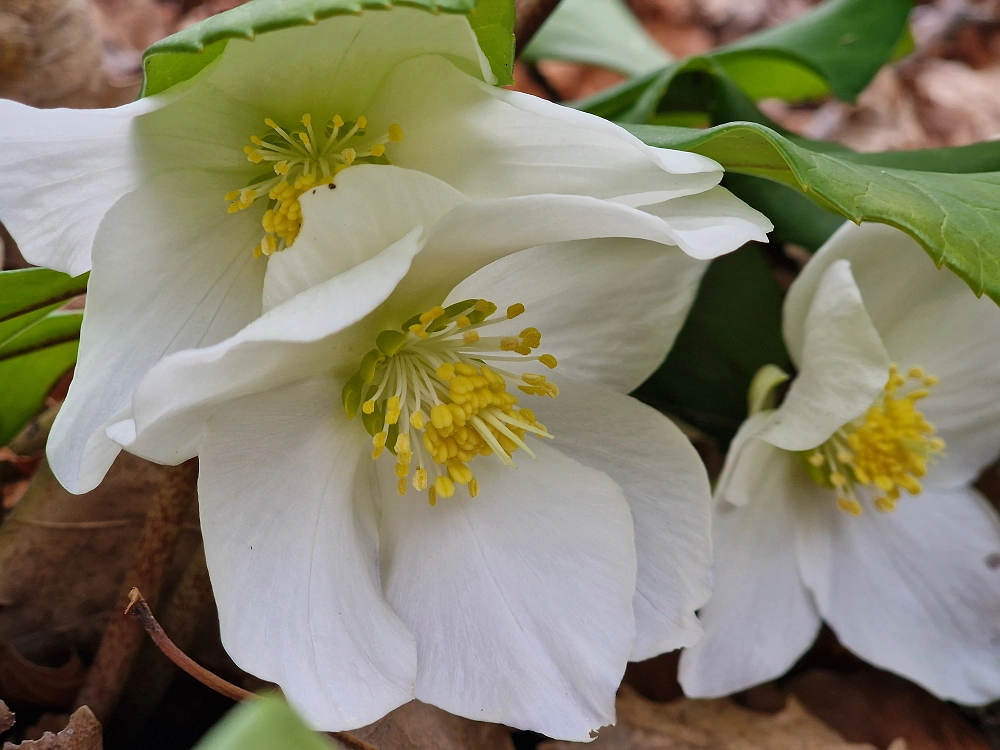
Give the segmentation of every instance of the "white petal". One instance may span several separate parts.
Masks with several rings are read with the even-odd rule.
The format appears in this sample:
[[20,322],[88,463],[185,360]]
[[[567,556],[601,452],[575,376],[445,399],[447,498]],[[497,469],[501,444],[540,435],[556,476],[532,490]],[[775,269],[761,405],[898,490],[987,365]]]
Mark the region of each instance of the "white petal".
[[277,685],[313,727],[324,730],[350,729],[370,723],[413,697],[412,686],[416,671],[415,641],[382,597],[378,568],[375,508],[366,471],[357,472],[370,441],[360,424],[347,422],[339,403],[339,384],[324,378],[235,401],[212,417],[200,458],[199,499],[206,555],[219,612],[223,644],[240,668]]
[[206,173],[180,172],[161,177],[122,198],[108,213],[95,240],[94,263],[81,339],[80,355],[69,394],[57,418],[48,443],[48,456],[59,481],[73,492],[87,492],[99,483],[119,451],[104,434],[104,427],[128,406],[141,377],[165,354],[182,349],[213,344],[231,335],[259,315],[264,266],[250,253],[259,231],[250,217],[227,215],[223,206],[206,203],[203,196],[222,186],[223,177]]
[[701,156],[648,147],[619,127],[604,120],[526,95],[491,87],[464,74],[443,57],[431,56],[409,59],[391,73],[373,105],[372,120],[400,123],[406,136],[392,150],[394,163],[438,176],[474,199],[549,193],[589,195],[604,198],[621,197],[632,205],[653,204],[670,198],[702,192],[716,185],[722,174],[720,165]]
[[707,263],[687,257],[680,249],[640,240],[605,239],[553,244],[520,251],[489,264],[458,285],[448,296],[448,303],[464,299],[485,298],[497,304],[502,311],[514,303],[525,304],[526,314],[491,329],[491,335],[512,335],[531,324],[543,333],[543,350],[557,357],[560,375],[601,384],[624,394],[636,389],[663,362],[688,313]]
[[805,321],[805,340],[797,363],[799,371],[773,421],[758,437],[779,447],[793,451],[810,449],[825,441],[837,429],[866,411],[884,387],[888,376],[889,357],[866,311],[864,302],[852,276],[850,262],[842,259],[830,265],[824,273],[813,297]]
[[374,256],[416,228],[428,230],[452,208],[466,199],[446,183],[423,173],[391,166],[359,165],[345,171],[338,176],[335,189],[325,185],[312,190],[301,197],[303,218],[301,231],[292,247],[269,258],[264,290],[264,307],[269,309],[302,291],[327,280]]
[[1000,698],[1000,522],[994,509],[972,488],[933,490],[916,497],[905,496],[892,514],[873,513],[866,503],[864,515],[857,518],[838,511],[833,502],[810,506],[799,549],[803,576],[815,597],[820,612],[845,646],[871,663],[906,676],[942,698],[970,704],[986,703]]
[[662,414],[631,397],[616,394],[598,386],[559,378],[560,394],[556,399],[522,399],[523,405],[530,406],[555,439],[556,449],[586,465],[604,472],[622,487],[634,517],[636,554],[638,567],[634,605],[637,635],[630,659],[635,662],[696,642],[702,633],[694,612],[707,601],[710,593],[711,539],[710,524],[711,495],[706,471],[694,447],[673,423]]
[[[350,328],[381,305],[404,275],[420,246],[417,228],[382,253],[325,282],[311,288],[267,312],[233,336],[212,346],[178,352],[158,363],[143,381],[133,401],[134,422],[117,425],[112,433],[130,452],[163,463],[176,463],[197,454],[206,419],[223,402],[327,372],[346,377],[356,370],[364,353],[373,346],[378,323]],[[333,337],[344,330],[340,342]]]
[[0,217],[28,261],[76,276],[89,270],[92,242],[105,212],[122,196],[137,187],[141,179],[140,167],[132,148],[133,118],[162,106],[163,100],[152,97],[123,107],[105,110],[37,109],[7,100],[0,100],[0,129],[4,134],[0,150]]
[[749,206],[720,185],[697,195],[685,196],[653,205],[645,206],[644,210],[664,219],[676,233],[679,246],[693,258],[713,258],[734,251],[749,241],[768,242],[767,235],[773,228],[772,223],[762,214]]
[[767,478],[763,475],[768,471],[768,460],[776,449],[769,443],[756,438],[779,418],[775,409],[754,413],[743,422],[729,446],[722,471],[717,481],[715,495],[734,505],[746,505],[750,500],[752,490]]
[[558,739],[587,740],[591,731],[614,721],[614,696],[622,676],[635,633],[632,609],[636,570],[631,516],[620,488],[604,474],[577,463],[535,440],[536,460],[519,456],[519,469],[506,468],[493,458],[473,462],[481,490],[474,500],[462,489],[431,507],[424,495],[398,497],[390,462],[381,462],[382,514],[379,528],[381,569],[386,597],[417,639],[419,669],[415,697],[459,715],[537,731]]
[[436,225],[409,273],[393,297],[394,303],[409,311],[422,310],[439,303],[464,279],[490,263],[521,250],[551,243],[610,237],[642,239],[666,245],[677,245],[676,235],[667,222],[646,212],[617,203],[583,196],[559,195],[544,195],[472,202],[458,206]]
[[[336,113],[349,121],[366,114],[373,124],[381,122],[369,109],[370,103],[387,73],[402,61],[415,55],[436,54],[448,56],[467,74],[481,76],[492,82],[492,74],[466,17],[459,14],[432,14],[422,10],[397,7],[392,9],[337,16],[313,26],[288,28],[263,34],[251,41],[231,38],[218,64],[208,75],[211,84],[237,100],[256,103],[272,118],[291,127],[307,112],[318,122],[327,123]],[[384,129],[397,120],[393,118],[380,125]]]
[[905,371],[917,365],[941,379],[939,385],[931,389],[931,397],[921,402],[920,408],[947,442],[946,455],[932,466],[926,481],[941,486],[962,486],[973,479],[982,467],[1000,454],[1000,310],[990,299],[976,297],[960,279],[951,272],[936,267],[916,241],[900,230],[882,224],[844,225],[816,255],[790,289],[786,312],[800,309],[805,295],[815,286],[817,275],[837,259],[849,259],[866,307],[892,359]]
[[758,482],[747,490],[751,500],[740,508],[720,499],[715,507],[713,536],[715,555],[713,596],[699,613],[705,629],[705,639],[681,655],[679,678],[686,694],[693,697],[723,696],[782,675],[808,649],[820,628],[819,616],[801,580],[796,560],[797,505],[815,502],[820,489],[811,483],[797,456],[772,447],[765,466],[757,474]]

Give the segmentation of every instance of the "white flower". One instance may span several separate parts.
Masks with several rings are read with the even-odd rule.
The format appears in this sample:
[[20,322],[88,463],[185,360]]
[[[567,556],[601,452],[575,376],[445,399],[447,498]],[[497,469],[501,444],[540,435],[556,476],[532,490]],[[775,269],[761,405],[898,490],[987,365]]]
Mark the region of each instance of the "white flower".
[[934,267],[914,240],[892,227],[847,224],[818,252],[791,287],[784,308],[784,338],[798,373],[780,407],[750,416],[735,438],[716,492],[714,593],[701,613],[706,639],[682,655],[680,674],[685,691],[697,697],[728,694],[783,674],[811,644],[824,620],[845,646],[871,663],[903,675],[944,698],[974,705],[1000,698],[1000,525],[996,512],[969,483],[1000,451],[1000,311],[990,299],[977,299],[957,276]]
[[[411,248],[445,217],[460,213],[478,255],[457,243],[450,273],[427,282],[430,298],[494,257],[541,242],[608,236],[643,238],[678,246],[695,257],[710,258],[762,237],[768,222],[717,186],[722,168],[697,155],[650,148],[606,121],[520,94],[490,87],[491,74],[466,17],[399,8],[328,19],[317,25],[264,33],[253,42],[231,39],[221,56],[190,81],[128,106],[106,111],[39,110],[0,100],[3,143],[0,147],[0,215],[30,261],[76,274],[93,267],[76,377],[50,437],[49,456],[59,481],[76,493],[97,486],[120,449],[104,435],[108,424],[128,417],[133,392],[150,367],[168,353],[215,344],[233,335],[279,302],[364,260],[356,234],[375,231],[381,249],[406,236]],[[311,255],[298,249],[307,242],[327,242],[330,252]],[[298,201],[303,193],[323,192],[324,199]]]
[[[201,525],[226,648],[243,669],[275,683],[317,728],[342,729],[364,725],[414,697],[461,715],[580,741],[614,718],[614,697],[627,662],[693,643],[701,633],[694,612],[708,597],[710,489],[697,453],[670,420],[627,395],[661,363],[692,301],[706,262],[647,240],[590,240],[534,246],[564,231],[545,224],[547,205],[517,204],[512,215],[460,206],[425,235],[420,229],[384,245],[411,225],[416,193],[396,189],[391,166],[348,170],[336,191],[321,190],[302,198],[308,220],[293,251],[270,259],[275,288],[306,287],[217,345],[170,354],[151,369],[134,396],[133,415],[108,430],[127,450],[164,463],[199,454]],[[349,254],[340,242],[344,212],[311,209],[364,199],[362,190],[341,190],[353,180],[374,180],[396,209],[355,229]]]

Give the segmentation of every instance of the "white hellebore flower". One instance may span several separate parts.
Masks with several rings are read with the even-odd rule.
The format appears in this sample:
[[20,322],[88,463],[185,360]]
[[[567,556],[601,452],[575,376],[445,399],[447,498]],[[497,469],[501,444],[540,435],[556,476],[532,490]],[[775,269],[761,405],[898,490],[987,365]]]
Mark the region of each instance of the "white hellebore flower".
[[[399,240],[413,254],[446,215],[467,228],[468,251],[456,240],[448,272],[425,283],[441,292],[483,263],[530,244],[608,236],[639,238],[679,246],[693,257],[710,258],[762,237],[768,222],[719,187],[720,165],[696,155],[651,148],[604,120],[487,84],[495,81],[466,17],[396,7],[263,34],[254,41],[231,39],[221,55],[191,80],[125,107],[105,111],[39,110],[0,100],[0,215],[30,262],[78,274],[93,267],[76,377],[49,439],[49,457],[59,481],[76,493],[98,485],[120,449],[104,433],[109,424],[129,417],[133,393],[151,366],[171,352],[213,345],[235,334],[280,302],[367,259],[356,236],[377,231],[382,249]],[[370,280],[389,289],[398,279],[387,276]],[[297,250],[300,245],[327,249],[320,254]]]
[[915,241],[899,230],[879,224],[846,225],[813,257],[789,290],[784,309],[784,339],[798,373],[779,408],[756,413],[745,422],[733,443],[715,495],[715,591],[701,614],[706,638],[681,656],[680,680],[688,695],[725,695],[781,675],[808,649],[825,620],[847,648],[874,664],[905,676],[944,698],[975,705],[1000,698],[1000,523],[996,512],[970,484],[1000,452],[1000,311],[991,299],[977,299],[956,275],[935,268]]
[[[127,450],[166,464],[199,454],[199,493],[203,536],[226,648],[241,668],[275,683],[317,728],[361,727],[413,697],[467,717],[539,731],[553,737],[586,741],[592,730],[614,721],[614,700],[626,663],[694,643],[701,634],[694,611],[709,597],[710,492],[704,468],[682,433],[660,413],[625,395],[648,377],[663,359],[693,299],[705,263],[648,240],[589,240],[533,246],[552,233],[541,214],[522,202],[515,213],[470,210],[453,188],[415,176],[433,196],[395,190],[392,166],[360,166],[345,173],[336,191],[322,189],[301,198],[307,221],[293,250],[270,258],[268,282],[289,296],[232,337],[211,346],[172,353],[153,366],[135,393],[132,415],[107,430]],[[378,219],[347,228],[342,217],[359,213],[365,194],[353,186],[372,179],[395,208]],[[428,202],[460,202],[429,234],[408,228]]]

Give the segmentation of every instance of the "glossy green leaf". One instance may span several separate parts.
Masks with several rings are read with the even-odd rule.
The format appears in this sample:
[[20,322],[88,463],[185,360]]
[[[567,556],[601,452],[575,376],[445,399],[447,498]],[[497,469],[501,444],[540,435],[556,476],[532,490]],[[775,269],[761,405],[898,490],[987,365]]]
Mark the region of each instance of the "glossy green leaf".
[[[750,35],[704,55],[691,57],[622,84],[575,104],[577,108],[611,119],[640,123],[648,122],[663,108],[683,111],[684,89],[692,74],[703,74],[697,82],[703,87],[715,76],[725,76],[754,100],[770,97],[799,101],[830,94],[851,102],[886,62],[909,47],[911,40],[906,22],[911,5],[910,0],[830,0],[787,24]],[[713,95],[709,89],[700,93],[698,106],[705,107]]]
[[5,445],[41,410],[46,398],[58,381],[75,363],[77,357],[78,341],[69,342],[34,350],[21,356],[0,361],[0,445]]
[[85,293],[89,273],[74,278],[60,272],[38,268],[31,268],[0,272],[0,323],[31,311],[36,311]]
[[583,63],[605,68],[633,76],[661,69],[673,60],[645,30],[622,0],[561,0],[556,9],[539,30],[523,54],[523,58],[529,61],[549,59]]
[[738,251],[714,260],[706,272],[687,320],[664,363],[633,395],[661,410],[675,415],[714,437],[725,447],[747,414],[747,393],[752,378],[761,366],[772,363],[788,370],[789,362],[781,335],[781,292],[759,246],[747,245]]
[[154,95],[191,78],[221,54],[227,41],[234,38],[253,40],[259,34],[295,26],[312,25],[333,16],[391,9],[395,5],[418,8],[434,13],[455,13],[468,15],[484,53],[501,85],[510,84],[513,61],[513,0],[366,0],[255,0],[207,19],[153,44],[144,54],[144,82],[141,96]]
[[239,704],[201,740],[194,750],[331,750],[343,747],[312,731],[281,697],[265,696]]
[[937,265],[945,265],[966,281],[977,294],[985,293],[1000,304],[1000,171],[962,174],[881,166],[888,156],[855,154],[839,149],[828,154],[815,151],[756,123],[736,122],[706,130],[636,125],[628,129],[650,145],[694,151],[719,161],[729,171],[768,179],[799,191],[826,210],[856,222],[874,221],[897,226],[918,240]]

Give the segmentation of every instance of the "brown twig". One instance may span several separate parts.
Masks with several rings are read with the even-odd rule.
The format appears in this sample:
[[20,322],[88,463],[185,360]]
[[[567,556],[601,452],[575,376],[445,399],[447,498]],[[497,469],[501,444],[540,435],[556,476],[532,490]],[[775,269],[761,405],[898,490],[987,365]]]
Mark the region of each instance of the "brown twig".
[[[167,567],[173,555],[182,526],[183,519],[195,497],[198,468],[195,459],[175,467],[168,467],[148,512],[146,522],[136,547],[131,566],[125,578],[125,584],[130,587],[140,587],[148,593],[155,606],[161,590]],[[108,719],[117,703],[143,640],[143,634],[128,618],[115,615],[107,627],[87,678],[76,699],[76,706],[88,705],[102,723]],[[122,598],[119,608],[124,608],[128,598]]]
[[516,21],[515,26],[516,56],[520,56],[533,37],[558,4],[559,0],[516,0]]
[[[137,588],[132,588],[129,594],[129,602],[124,614],[131,614],[136,618],[162,653],[187,674],[213,690],[235,701],[254,699],[256,695],[227,681],[198,664],[177,647],[166,634],[153,615],[145,599]],[[352,750],[380,750],[376,747],[346,732],[330,732],[330,736]]]
[[187,674],[213,690],[235,701],[240,701],[255,698],[254,694],[221,678],[198,664],[177,647],[166,634],[153,615],[147,603],[138,588],[132,588],[129,594],[129,602],[124,614],[130,614],[136,618],[162,653]]

